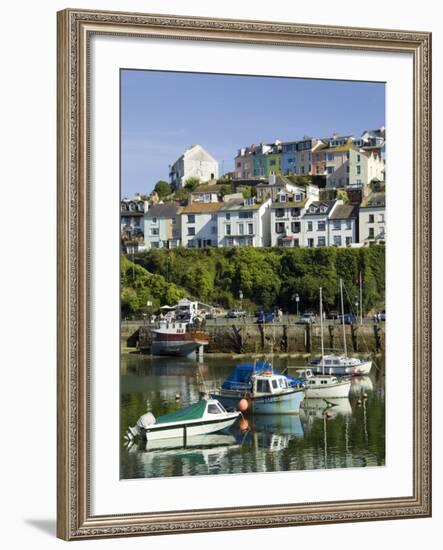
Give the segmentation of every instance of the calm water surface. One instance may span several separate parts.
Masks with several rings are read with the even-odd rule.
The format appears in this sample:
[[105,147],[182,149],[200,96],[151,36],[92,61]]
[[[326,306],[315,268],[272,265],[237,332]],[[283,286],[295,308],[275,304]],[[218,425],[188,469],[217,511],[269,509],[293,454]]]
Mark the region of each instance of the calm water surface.
[[[139,417],[146,412],[146,402],[150,403],[154,415],[158,416],[195,402],[199,399],[199,392],[205,388],[210,390],[221,384],[239,361],[231,359],[205,357],[202,364],[192,360],[134,355],[123,355],[122,360],[122,372],[120,389],[121,401],[121,448],[120,475],[121,479],[217,474],[376,466],[385,464],[385,402],[383,366],[378,359],[378,368],[373,365],[371,375],[353,378],[349,399],[332,400],[338,404],[326,410],[327,405],[323,399],[304,399],[300,415],[258,415],[247,417],[247,426],[239,420],[226,432],[190,438],[184,448],[181,441],[169,440],[126,446],[123,436],[128,426],[134,425]],[[303,366],[303,362],[295,359],[274,359],[274,368],[281,370]],[[176,401],[176,393],[180,394],[180,401]]]

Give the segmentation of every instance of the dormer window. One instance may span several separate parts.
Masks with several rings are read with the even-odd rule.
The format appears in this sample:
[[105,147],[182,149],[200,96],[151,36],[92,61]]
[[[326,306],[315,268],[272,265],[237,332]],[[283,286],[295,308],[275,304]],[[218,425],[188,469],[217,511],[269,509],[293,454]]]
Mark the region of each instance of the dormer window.
[[326,213],[328,208],[325,206],[321,206],[320,208],[320,212],[325,213]]
[[317,209],[313,204],[312,206],[310,206],[309,210],[311,213],[315,213]]

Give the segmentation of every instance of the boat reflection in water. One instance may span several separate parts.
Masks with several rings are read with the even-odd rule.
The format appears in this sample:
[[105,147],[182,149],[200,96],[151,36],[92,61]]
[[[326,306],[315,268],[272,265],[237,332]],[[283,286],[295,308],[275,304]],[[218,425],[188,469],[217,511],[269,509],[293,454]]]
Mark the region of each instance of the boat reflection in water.
[[351,380],[350,396],[359,396],[365,393],[373,391],[373,383],[370,377],[366,375],[366,376],[353,377]]
[[163,440],[143,441],[138,444],[131,443],[127,444],[127,451],[137,473],[137,477],[165,477],[181,475],[192,475],[215,474],[220,473],[223,462],[229,450],[233,450],[239,446],[233,434],[209,434],[189,437],[184,446],[182,438]]

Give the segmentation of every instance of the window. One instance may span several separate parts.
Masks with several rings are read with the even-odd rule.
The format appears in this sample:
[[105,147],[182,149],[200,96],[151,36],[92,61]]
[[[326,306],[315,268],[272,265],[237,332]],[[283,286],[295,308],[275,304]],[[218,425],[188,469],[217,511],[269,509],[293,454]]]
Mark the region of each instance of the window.
[[348,164],[346,167],[346,172],[349,173],[350,172],[350,168]]
[[254,232],[254,225],[253,223],[249,223],[248,226],[248,234],[252,235]]
[[335,169],[331,166],[328,166],[327,169],[327,174],[333,174],[334,170]]
[[239,218],[246,219],[254,217],[252,212],[240,212],[239,214]]
[[352,221],[350,220],[346,220],[345,225],[347,230],[351,230],[352,228]]
[[247,237],[246,240],[246,244],[249,246],[253,246],[253,238],[251,237]]
[[285,213],[285,209],[281,208],[277,209],[276,210],[276,217],[279,218],[284,217]]
[[217,226],[212,226],[211,229],[211,234],[216,234],[217,232]]
[[332,161],[334,160],[334,154],[332,153],[328,153],[327,156],[327,161],[331,162]]
[[269,382],[268,380],[264,380],[258,379],[257,382],[257,392],[264,393],[268,393],[270,390],[269,386]]
[[378,215],[379,219],[379,222],[383,223],[385,221],[384,218],[384,214],[382,213]]
[[156,224],[158,220],[156,219],[158,218],[154,217],[151,219],[151,223]]
[[368,223],[374,223],[374,214],[369,214],[368,221]]
[[339,220],[334,220],[333,223],[333,229],[334,231],[341,230],[341,221]]
[[278,389],[278,384],[277,380],[273,379],[275,380],[272,380],[272,388],[274,389]]
[[307,225],[307,231],[312,231],[313,229],[313,222],[309,221]]
[[276,233],[280,234],[284,232],[285,230],[285,224],[281,222],[279,222],[275,224],[275,227]]
[[157,240],[156,242],[152,242],[151,244],[152,248],[159,248],[159,243]]
[[301,173],[304,174],[305,173],[305,169],[303,165],[301,168]]
[[238,224],[238,231],[240,235],[243,235],[244,233],[244,225],[245,224],[242,223]]
[[230,213],[226,213],[226,219],[229,220],[230,220]]
[[342,244],[342,237],[339,235],[335,235],[333,239],[334,241],[334,246],[341,246]]
[[227,235],[231,235],[231,226],[230,224],[226,224],[225,229],[225,234]]
[[357,175],[360,175],[361,173],[361,166],[359,165],[356,166],[356,171]]
[[361,158],[360,154],[357,154],[357,162],[360,162]]
[[311,164],[309,164],[308,169],[309,174],[310,173],[312,169]]
[[279,196],[279,200],[280,198],[279,202],[286,202],[287,200],[287,196],[286,194],[282,194],[280,195]]
[[313,248],[314,246],[314,239],[310,238],[308,240],[308,246],[309,248]]
[[326,229],[326,222],[324,221],[319,221],[317,225],[317,230],[320,231],[325,231]]
[[188,229],[188,233],[186,233],[190,236],[194,236],[195,234],[195,227],[189,227]]
[[299,248],[299,239],[294,239],[293,244],[294,247]]
[[291,225],[291,232],[294,233],[299,233],[300,231],[300,222],[292,222]]
[[134,226],[136,227],[140,227],[140,219],[138,218],[134,218],[133,223]]
[[352,244],[352,237],[346,237],[346,246],[350,246],[348,245]]
[[271,166],[275,166],[276,165],[276,161],[275,159],[271,159],[269,163]]
[[209,404],[207,410],[208,413],[211,414],[220,414],[221,412],[217,405],[215,404]]
[[374,228],[369,228],[369,238],[372,239],[374,238]]
[[216,213],[212,213],[211,215],[211,219],[212,221],[216,221],[217,219],[217,215]]
[[241,162],[237,162],[237,168],[241,168]]
[[159,229],[157,228],[151,228],[151,235],[154,236],[158,236],[159,234]]
[[226,237],[226,245],[229,246],[233,246],[233,244],[234,242],[232,237],[228,237],[227,239]]
[[326,245],[326,238],[324,237],[318,237],[318,239],[317,243],[319,247],[327,246]]
[[187,217],[187,223],[195,223],[195,215],[193,214],[189,214]]

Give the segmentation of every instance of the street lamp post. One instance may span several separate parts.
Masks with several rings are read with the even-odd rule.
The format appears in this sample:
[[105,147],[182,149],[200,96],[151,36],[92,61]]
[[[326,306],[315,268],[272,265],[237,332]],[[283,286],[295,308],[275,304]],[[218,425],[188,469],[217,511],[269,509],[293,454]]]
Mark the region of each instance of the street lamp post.
[[298,293],[295,294],[296,307],[296,311],[297,319],[299,316],[299,304],[300,298],[298,294]]
[[243,310],[242,305],[243,298],[243,294],[242,290],[239,290],[240,307],[241,312]]

